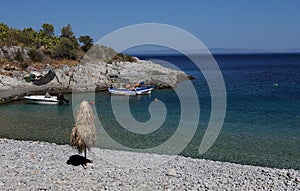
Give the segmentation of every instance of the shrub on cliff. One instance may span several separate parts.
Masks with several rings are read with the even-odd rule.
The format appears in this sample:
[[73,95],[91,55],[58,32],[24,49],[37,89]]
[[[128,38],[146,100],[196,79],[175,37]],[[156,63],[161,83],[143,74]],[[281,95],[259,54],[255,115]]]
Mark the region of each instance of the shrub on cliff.
[[27,61],[22,62],[20,63],[20,67],[23,69],[27,69],[25,68],[29,67],[29,62]]
[[135,62],[137,61],[136,58],[133,57],[125,54],[119,53],[115,55],[109,62],[114,62],[112,61],[119,62],[127,62],[125,61],[131,62]]
[[21,52],[18,50],[15,54],[14,59],[20,62],[23,62],[24,60],[24,58]]
[[[90,61],[103,61],[107,62],[118,61],[128,61],[132,62],[137,61],[133,57],[123,54],[119,54],[114,50],[112,48],[101,45],[93,45],[93,39],[89,36],[81,36],[77,39],[74,33],[73,33],[71,25],[69,24],[61,28],[61,33],[60,38],[54,34],[54,27],[52,24],[44,23],[39,31],[34,30],[31,27],[22,29],[22,30],[10,27],[3,23],[0,23],[0,46],[8,46],[6,47],[15,46],[26,47],[30,49],[29,56],[33,62],[41,62],[46,55],[54,59],[71,59],[75,60],[82,57],[87,51],[87,57],[91,58]],[[17,53],[14,59],[20,62],[28,59],[21,54]],[[78,39],[81,44],[83,46],[79,46]],[[8,59],[12,61],[12,58]]]
[[65,37],[61,37],[60,39],[60,43],[56,46],[54,47],[52,55],[52,58],[60,59],[64,59],[64,58],[68,59],[72,59],[75,60],[76,58],[76,48],[72,41],[69,39]]
[[113,49],[109,47],[104,46],[99,44],[95,44],[89,49],[85,56],[85,58],[88,61],[95,63],[97,63],[100,61],[109,62],[107,63],[118,62],[126,62],[124,61],[132,62],[136,62],[137,60],[133,57],[125,54],[119,53],[118,53]]
[[33,49],[29,50],[28,54],[32,61],[35,62],[42,62],[43,58],[43,53],[37,50]]
[[12,32],[12,29],[2,22],[1,24],[0,22],[0,46],[10,46],[14,45],[13,42],[13,40],[14,36]]
[[47,50],[48,50],[54,47],[58,42],[58,37],[57,37],[51,34],[53,34],[52,28],[50,24],[43,24],[43,28],[39,31],[34,30],[30,26],[29,28],[25,28],[22,30],[8,27],[5,23],[0,23],[0,46],[21,46],[31,48],[39,48],[43,46]]
[[37,47],[39,46],[38,35],[39,37],[38,32],[37,32],[30,27],[31,28],[25,28],[17,33],[18,35],[18,45],[29,47]]

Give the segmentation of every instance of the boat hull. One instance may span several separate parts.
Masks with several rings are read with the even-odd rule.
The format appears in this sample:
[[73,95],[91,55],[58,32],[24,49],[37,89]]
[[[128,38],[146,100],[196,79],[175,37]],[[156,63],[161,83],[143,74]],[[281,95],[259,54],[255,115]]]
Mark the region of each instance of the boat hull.
[[151,91],[155,88],[152,86],[148,86],[144,87],[141,87],[135,88],[135,91],[137,95],[147,95],[151,94]]
[[154,89],[153,88],[152,86],[147,86],[149,87],[144,87],[136,88],[132,90],[124,89],[120,89],[111,87],[108,89],[109,93],[117,95],[148,95],[152,93],[150,92]]
[[58,98],[57,100],[57,96],[46,97],[43,95],[34,95],[32,96],[24,96],[24,99],[28,101],[29,103],[40,104],[54,105],[59,103]]
[[117,95],[136,95],[136,92],[132,90],[122,89],[112,88],[107,89],[109,90],[109,93]]
[[136,91],[136,94],[139,95],[147,95],[151,94],[151,90],[145,90],[143,91]]

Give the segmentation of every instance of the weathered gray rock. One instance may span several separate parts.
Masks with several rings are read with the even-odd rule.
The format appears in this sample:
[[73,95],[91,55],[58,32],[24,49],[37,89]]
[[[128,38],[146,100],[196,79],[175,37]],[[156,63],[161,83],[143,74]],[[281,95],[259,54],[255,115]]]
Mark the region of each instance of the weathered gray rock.
[[[114,85],[119,86],[125,85],[129,83],[134,84],[138,83],[142,81],[148,84],[155,85],[160,88],[166,88],[175,87],[177,83],[188,79],[188,76],[182,72],[163,67],[150,61],[143,61],[136,58],[137,62],[115,62],[111,63],[101,62],[94,64],[87,62],[71,67],[65,65],[58,69],[54,69],[58,79],[52,81],[50,85],[62,88],[66,88],[82,90],[106,89],[114,83]],[[22,71],[18,66],[8,64],[0,70],[0,90],[32,87],[35,85],[25,82],[24,76],[27,75],[36,70],[36,69],[31,66],[26,69],[26,71]],[[29,48],[18,46],[2,46],[0,49],[0,59],[7,59],[11,61],[15,61],[16,52],[20,52],[25,60],[29,60]],[[46,73],[52,68],[48,63],[43,72]],[[110,76],[116,76],[117,79],[112,80]],[[1,73],[5,73],[5,75],[1,75]]]
[[169,169],[166,174],[166,175],[176,177],[177,176],[176,171],[175,169]]
[[[188,79],[188,76],[182,72],[163,67],[150,61],[145,61],[139,60],[136,62],[117,62],[109,64],[105,62],[101,62],[97,64],[87,63],[80,64],[72,67],[66,65],[53,71],[56,73],[57,78],[50,82],[49,85],[65,88],[80,90],[94,90],[95,88],[106,89],[114,83],[114,85],[119,86],[125,85],[129,83],[136,84],[143,81],[146,84],[156,85],[161,88],[166,88],[175,87],[177,83]],[[24,71],[14,70],[10,71],[10,76],[0,78],[0,89],[11,89],[21,87],[27,87],[34,86],[33,84],[25,82],[24,76],[32,73],[35,69],[31,67]],[[48,65],[44,71],[38,71],[41,72],[46,73],[52,68]],[[117,77],[116,81],[112,81],[111,76],[115,76]]]
[[109,87],[113,83],[110,78],[112,76],[117,76],[117,83],[122,84],[126,84],[128,83],[135,84],[143,81],[147,84],[152,84],[157,85],[161,87],[175,87],[177,83],[188,79],[188,76],[184,73],[180,71],[176,71],[168,68],[163,67],[150,61],[143,61],[139,60],[136,62],[118,62],[110,64],[104,62],[97,64],[86,63],[73,68],[74,74],[74,79],[77,83],[75,84],[83,84],[87,81],[91,82],[91,78],[93,79],[92,82],[94,82],[96,86],[104,86]]
[[28,55],[29,49],[25,47],[17,46],[9,46],[11,47],[6,46],[2,46],[1,48],[0,46],[0,58],[5,58],[11,61],[14,61],[17,51],[18,53],[19,51],[22,55],[24,59],[28,59],[29,57]]
[[24,87],[29,86],[29,84],[26,84],[25,81],[26,80],[20,79],[17,77],[13,77],[2,75],[0,75],[0,89],[2,90],[7,89],[11,89],[13,87],[19,87],[23,86]]

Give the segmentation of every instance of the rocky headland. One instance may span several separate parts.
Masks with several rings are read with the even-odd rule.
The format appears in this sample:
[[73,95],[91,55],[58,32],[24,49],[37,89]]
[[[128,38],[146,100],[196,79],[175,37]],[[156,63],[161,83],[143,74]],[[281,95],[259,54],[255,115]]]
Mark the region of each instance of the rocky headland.
[[[124,86],[127,84],[137,84],[141,82],[154,85],[159,88],[170,88],[175,87],[177,83],[186,80],[191,79],[191,77],[182,72],[163,67],[150,61],[146,61],[135,58],[135,62],[123,61],[118,61],[110,62],[100,61],[96,63],[82,61],[77,64],[62,64],[58,66],[54,66],[50,64],[41,65],[37,64],[24,68],[19,64],[15,64],[14,60],[16,56],[17,52],[22,54],[22,57],[27,58],[28,56],[29,49],[27,48],[15,46],[9,47],[4,46],[0,48],[0,59],[10,60],[10,62],[4,63],[0,69],[0,103],[21,99],[23,95],[30,93],[43,92],[50,88],[62,90],[66,92],[74,91],[92,91],[107,90],[108,87],[112,86]],[[56,74],[55,78],[47,84],[39,86],[25,80],[30,74],[39,75],[43,76],[51,70]]]

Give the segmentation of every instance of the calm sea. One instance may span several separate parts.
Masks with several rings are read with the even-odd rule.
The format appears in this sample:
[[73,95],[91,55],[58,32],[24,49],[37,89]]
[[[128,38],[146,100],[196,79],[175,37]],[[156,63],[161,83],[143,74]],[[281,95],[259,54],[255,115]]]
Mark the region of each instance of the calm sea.
[[[289,168],[300,169],[300,62],[300,54],[229,54],[214,56],[221,70],[225,82],[227,94],[227,110],[224,124],[214,145],[203,155],[198,155],[198,149],[209,120],[211,108],[211,101],[208,87],[205,79],[202,74],[188,58],[180,55],[139,55],[139,58],[161,60],[170,62],[195,78],[192,82],[197,92],[200,104],[199,125],[194,137],[181,154],[186,156],[239,163],[282,168]],[[140,149],[154,147],[163,143],[175,132],[180,120],[180,101],[175,91],[171,89],[165,90],[156,90],[149,96],[133,96],[129,98],[130,111],[138,122],[147,122],[151,118],[148,107],[156,97],[165,104],[167,111],[166,119],[160,128],[149,134],[145,135],[135,134],[122,128],[115,118],[112,110],[111,97],[107,92],[96,92],[95,100],[89,100],[89,94],[79,94],[90,101],[95,101],[95,108],[105,130],[116,141],[128,147]],[[74,123],[72,105],[62,106],[52,106],[27,104],[23,101],[0,105],[0,137],[28,140],[36,140],[67,144],[69,140],[69,136]],[[109,144],[101,147],[115,149]],[[277,83],[278,87],[273,86]],[[127,100],[121,97],[119,99]]]

